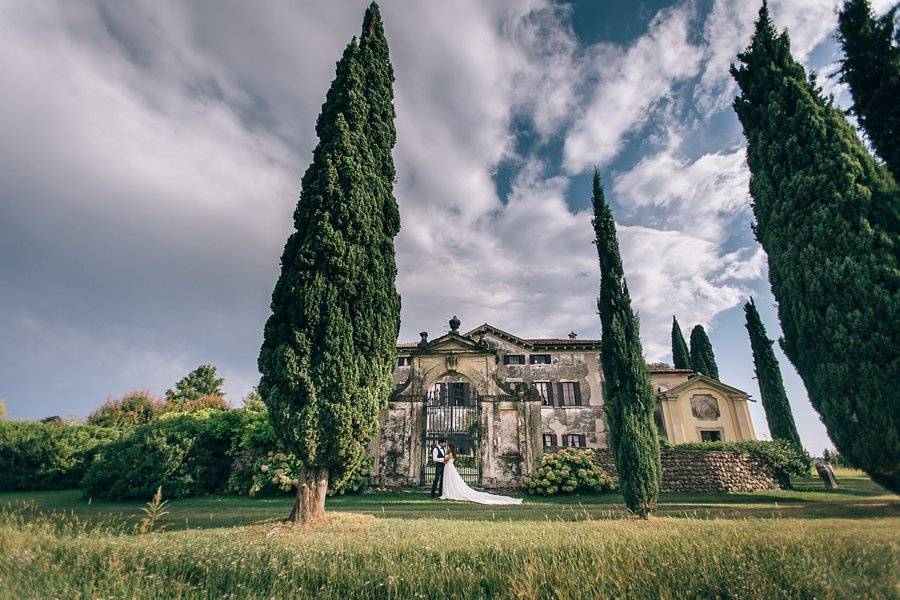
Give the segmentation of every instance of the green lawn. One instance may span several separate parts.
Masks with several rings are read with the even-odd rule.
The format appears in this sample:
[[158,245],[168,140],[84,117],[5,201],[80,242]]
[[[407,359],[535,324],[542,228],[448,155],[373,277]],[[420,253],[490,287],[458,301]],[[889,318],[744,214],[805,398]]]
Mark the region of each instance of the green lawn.
[[839,472],[840,489],[827,493],[814,478],[797,481],[795,490],[740,494],[669,494],[662,497],[657,517],[645,523],[627,516],[617,495],[526,499],[522,506],[496,507],[434,501],[421,492],[383,493],[329,499],[330,522],[315,527],[291,528],[277,523],[289,510],[290,498],[258,499],[219,496],[171,502],[162,533],[137,535],[132,532],[142,502],[99,502],[83,499],[78,491],[0,493],[0,598],[340,598],[373,597],[473,598],[490,597],[549,598],[638,597],[694,598],[719,597],[746,598],[898,598],[900,563],[900,498],[879,488],[858,472]]
[[[657,516],[708,518],[769,518],[773,517],[869,519],[900,516],[900,498],[883,490],[861,473],[848,470],[839,472],[839,489],[826,492],[818,479],[810,478],[795,481],[795,489],[733,494],[662,494]],[[522,506],[487,506],[430,499],[426,493],[417,491],[377,493],[329,498],[328,510],[371,515],[379,518],[543,521],[552,520],[619,519],[627,516],[621,497],[615,494],[587,496],[527,497]],[[290,510],[292,498],[254,498],[235,496],[210,496],[169,502],[169,514],[162,522],[168,530],[236,526],[262,523],[283,518]],[[138,519],[143,501],[108,502],[85,499],[79,490],[39,492],[0,493],[0,506],[13,506],[26,502],[39,512],[66,511],[83,520],[112,522]]]

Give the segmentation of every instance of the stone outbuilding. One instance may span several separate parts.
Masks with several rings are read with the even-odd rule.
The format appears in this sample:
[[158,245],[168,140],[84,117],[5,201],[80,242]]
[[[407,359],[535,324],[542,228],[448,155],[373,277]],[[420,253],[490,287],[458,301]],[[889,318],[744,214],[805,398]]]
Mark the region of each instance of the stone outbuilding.
[[[457,317],[452,318],[449,332],[431,341],[424,331],[419,342],[398,343],[394,391],[380,419],[380,434],[373,443],[377,479],[385,486],[420,485],[431,479],[433,468],[428,459],[431,447],[442,437],[457,447],[457,468],[469,484],[489,488],[517,487],[544,450],[565,447],[607,448],[609,443],[604,407],[604,383],[600,363],[600,340],[578,339],[573,331],[567,338],[523,339],[485,323],[463,334]],[[672,442],[755,439],[744,392],[690,371],[651,365],[651,380],[658,396],[657,423],[661,434]]]

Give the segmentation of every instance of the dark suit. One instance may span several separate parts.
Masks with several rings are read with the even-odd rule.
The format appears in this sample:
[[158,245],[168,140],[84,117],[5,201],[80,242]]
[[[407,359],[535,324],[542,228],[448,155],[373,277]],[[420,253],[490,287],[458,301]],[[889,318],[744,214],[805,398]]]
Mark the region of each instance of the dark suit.
[[[435,474],[430,496],[433,498],[438,494],[442,494],[443,488],[443,483],[444,463],[435,461]],[[438,458],[442,459],[446,456],[444,450],[437,446],[437,454]],[[432,456],[435,454],[432,451]]]

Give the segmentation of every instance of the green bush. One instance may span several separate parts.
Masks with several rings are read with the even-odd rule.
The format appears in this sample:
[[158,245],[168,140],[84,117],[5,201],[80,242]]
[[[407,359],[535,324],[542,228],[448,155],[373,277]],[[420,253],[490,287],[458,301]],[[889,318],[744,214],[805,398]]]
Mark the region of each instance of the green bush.
[[328,495],[339,495],[359,493],[367,489],[371,483],[371,479],[374,473],[374,460],[373,456],[367,453],[363,457],[357,467],[348,474],[342,481],[330,482],[329,486]]
[[82,487],[85,495],[108,498],[146,498],[152,496],[158,486],[162,486],[166,498],[188,497],[225,491],[236,447],[248,420],[245,411],[228,411],[208,409],[190,413],[165,413],[155,420],[135,428],[119,440],[105,447],[98,453],[82,480]]
[[752,441],[730,442],[726,441],[712,442],[697,442],[672,445],[667,445],[666,449],[670,451],[728,451],[751,455],[770,467],[781,485],[787,489],[791,487],[790,478],[809,476],[812,466],[812,460],[807,452],[799,450],[791,444],[783,440],[775,441]]
[[538,467],[531,473],[523,478],[523,483],[527,486],[529,494],[552,495],[560,493],[599,493],[615,489],[618,481],[601,467],[593,450],[582,450],[567,448],[555,452],[542,454]]
[[51,422],[45,423],[29,421],[25,422],[0,422],[0,490],[57,489],[77,486],[96,452],[121,435],[119,431],[109,428],[90,425],[72,425],[61,422]]

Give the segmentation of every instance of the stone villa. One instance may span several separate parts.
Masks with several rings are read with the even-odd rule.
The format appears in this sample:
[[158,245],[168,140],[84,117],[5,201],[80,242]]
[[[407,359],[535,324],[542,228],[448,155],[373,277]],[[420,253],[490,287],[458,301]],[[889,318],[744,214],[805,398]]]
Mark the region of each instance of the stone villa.
[[[381,432],[373,444],[377,477],[383,486],[419,485],[430,479],[433,470],[426,457],[433,443],[444,436],[458,448],[458,470],[469,483],[489,488],[518,486],[544,449],[563,447],[607,448],[608,432],[604,414],[604,380],[599,364],[600,340],[578,339],[574,332],[564,339],[523,339],[485,323],[466,333],[459,332],[460,321],[454,316],[448,333],[430,341],[424,331],[419,342],[398,343],[394,392],[381,418]],[[749,394],[689,370],[650,367],[651,379],[658,398],[656,420],[661,436],[673,443],[721,440],[736,441],[756,439],[747,405]]]

